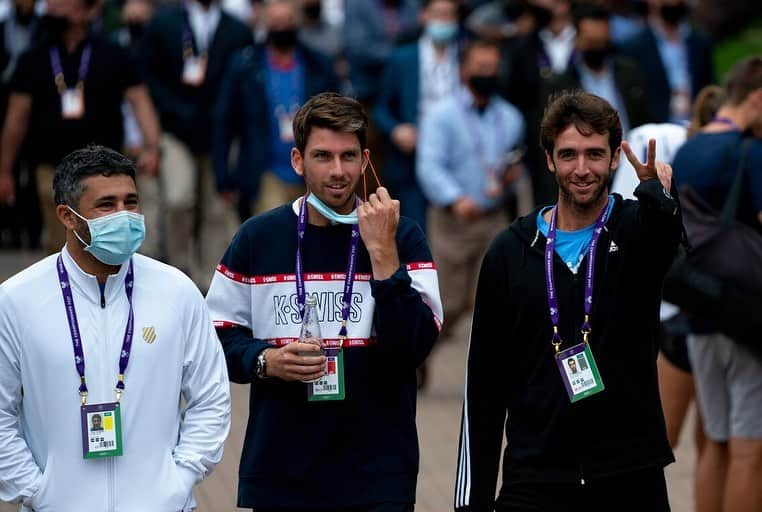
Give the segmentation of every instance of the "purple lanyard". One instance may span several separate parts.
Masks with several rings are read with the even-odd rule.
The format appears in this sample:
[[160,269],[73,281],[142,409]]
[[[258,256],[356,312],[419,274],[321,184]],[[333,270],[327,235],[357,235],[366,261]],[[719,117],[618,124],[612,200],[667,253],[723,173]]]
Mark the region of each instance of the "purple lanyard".
[[[60,55],[58,48],[53,45],[50,49],[50,59],[53,72],[54,81],[60,94],[64,92],[66,88],[66,83]],[[77,87],[83,87],[85,79],[87,75],[89,67],[92,50],[89,43],[83,50],[79,65]]]
[[[545,268],[548,302],[553,331],[552,343],[557,354],[563,341],[559,333],[559,306],[554,277],[554,252],[556,233],[556,222],[557,206],[552,210],[545,250]],[[596,221],[587,256],[584,303],[585,317],[581,330],[585,344],[591,331],[590,316],[592,309],[594,282],[595,254],[600,235],[608,218],[610,199],[606,204]]]
[[187,20],[183,27],[182,41],[183,43],[183,58],[186,59],[194,55],[195,53],[191,31],[188,21]]
[[[85,376],[85,362],[80,331],[68,274],[63,263],[61,255],[59,255],[57,262],[57,268],[73,346],[76,368],[80,378],[79,392],[82,399],[82,404],[85,405],[88,392]],[[125,387],[124,382],[124,375],[129,361],[134,327],[134,315],[132,301],[134,279],[132,259],[130,261],[125,280],[125,291],[129,305],[129,314],[124,336],[119,362],[119,374],[116,386],[116,401],[118,402]]]
[[[343,293],[342,318],[342,324],[339,332],[340,342],[341,348],[347,336],[347,321],[349,316],[353,285],[356,269],[358,251],[360,238],[359,225],[355,224],[352,228],[348,261]],[[304,277],[304,272],[301,251],[303,239],[306,231],[307,223],[307,196],[305,195],[302,200],[298,217],[297,232],[296,277],[297,298],[300,314],[303,318],[306,299],[306,291]]]
[[737,131],[742,131],[739,125],[732,120],[726,117],[719,116],[715,116],[713,119],[714,122],[717,122],[729,126],[733,129]]

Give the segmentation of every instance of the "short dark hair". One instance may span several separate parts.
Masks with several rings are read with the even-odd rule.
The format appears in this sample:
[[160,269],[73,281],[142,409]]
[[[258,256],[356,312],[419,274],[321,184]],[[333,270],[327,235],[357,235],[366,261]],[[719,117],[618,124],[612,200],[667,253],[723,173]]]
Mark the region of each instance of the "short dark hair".
[[422,3],[422,8],[425,8],[432,3],[436,2],[437,1],[446,1],[454,4],[459,5],[459,0],[424,0]]
[[736,63],[731,69],[726,76],[724,87],[727,98],[727,102],[731,105],[736,106],[743,102],[748,96],[756,90],[762,88],[762,57],[758,56],[754,56],[742,60]]
[[608,134],[609,138],[609,145],[612,155],[622,142],[622,127],[618,113],[607,101],[595,95],[578,90],[563,91],[550,97],[541,122],[540,144],[547,153],[552,156],[556,138],[572,124],[580,133],[586,136],[596,133],[601,135]]
[[575,28],[579,28],[579,24],[581,20],[589,19],[597,21],[601,21],[610,22],[611,16],[611,11],[605,6],[600,4],[587,2],[581,2],[579,3],[575,3],[572,8],[572,17]]
[[362,149],[366,149],[368,118],[361,104],[357,100],[336,93],[324,92],[310,98],[298,111],[293,121],[293,130],[296,147],[302,154],[305,150],[308,138],[313,127],[322,128],[345,133],[352,133],[357,135]]
[[82,149],[76,150],[64,157],[56,169],[53,181],[54,200],[57,205],[68,205],[74,207],[78,206],[84,189],[83,181],[89,177],[99,175],[109,177],[115,175],[126,175],[135,180],[136,175],[134,163],[123,155],[111,149],[97,145],[89,145]]
[[460,52],[459,61],[461,65],[465,62],[473,51],[479,49],[493,49],[500,54],[500,47],[496,42],[489,39],[482,38],[478,38],[469,41],[464,45]]

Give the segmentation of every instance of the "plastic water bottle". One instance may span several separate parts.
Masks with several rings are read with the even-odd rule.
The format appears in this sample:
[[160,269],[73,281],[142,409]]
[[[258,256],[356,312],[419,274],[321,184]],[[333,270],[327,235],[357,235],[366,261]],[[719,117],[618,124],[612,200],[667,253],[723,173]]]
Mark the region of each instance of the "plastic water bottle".
[[306,355],[314,356],[323,354],[322,345],[322,338],[318,316],[317,307],[317,301],[315,295],[307,295],[305,301],[305,309],[299,339],[299,343],[311,343],[322,349],[319,353],[309,352],[302,353]]

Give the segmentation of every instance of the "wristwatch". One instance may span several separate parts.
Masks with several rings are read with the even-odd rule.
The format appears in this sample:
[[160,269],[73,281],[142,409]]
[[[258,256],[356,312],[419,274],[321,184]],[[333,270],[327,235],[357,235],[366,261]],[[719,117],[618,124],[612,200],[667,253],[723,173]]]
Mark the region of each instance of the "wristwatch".
[[256,361],[255,372],[256,377],[260,379],[267,379],[266,370],[266,363],[265,354],[268,349],[263,349],[259,354]]

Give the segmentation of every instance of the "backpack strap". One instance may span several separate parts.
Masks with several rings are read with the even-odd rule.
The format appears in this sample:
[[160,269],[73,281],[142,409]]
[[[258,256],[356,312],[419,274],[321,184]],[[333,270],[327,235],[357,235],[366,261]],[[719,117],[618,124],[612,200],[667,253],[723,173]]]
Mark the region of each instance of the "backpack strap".
[[738,167],[735,174],[731,187],[720,214],[719,218],[723,223],[727,225],[735,222],[740,201],[743,182],[746,158],[751,140],[749,137],[744,137],[741,149],[741,154]]

